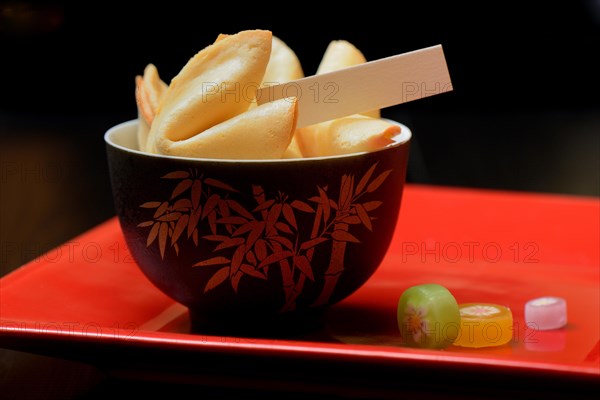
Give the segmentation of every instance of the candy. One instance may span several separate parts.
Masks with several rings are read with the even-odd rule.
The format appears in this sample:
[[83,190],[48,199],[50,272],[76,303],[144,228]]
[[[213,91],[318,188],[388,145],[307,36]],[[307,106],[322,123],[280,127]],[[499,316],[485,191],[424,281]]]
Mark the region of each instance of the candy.
[[492,346],[499,346],[507,343],[512,339],[513,331],[513,319],[511,310],[509,308],[494,304],[480,303],[469,303],[459,305],[461,320],[460,324],[461,326],[460,333],[453,345],[476,348]]
[[460,327],[460,316],[457,302],[450,292],[443,286],[436,284],[424,284],[411,287],[402,294],[399,301],[397,313],[398,323],[404,344],[413,347],[440,349],[444,348],[453,343],[458,334]]
[[566,302],[563,298],[555,297],[541,297],[528,301],[525,305],[525,310],[524,312],[526,325],[533,329],[544,330],[549,330],[561,328],[565,326],[567,322],[567,311]]

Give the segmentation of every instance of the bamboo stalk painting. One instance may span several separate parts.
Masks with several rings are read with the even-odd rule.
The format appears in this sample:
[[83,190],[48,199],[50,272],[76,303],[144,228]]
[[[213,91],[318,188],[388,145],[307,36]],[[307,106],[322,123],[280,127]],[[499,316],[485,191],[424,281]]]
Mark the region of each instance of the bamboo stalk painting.
[[[203,241],[212,245],[214,256],[196,261],[190,268],[203,268],[214,271],[201,290],[206,293],[227,282],[235,295],[243,278],[267,280],[274,269],[285,300],[280,312],[296,309],[296,302],[308,280],[320,285],[320,293],[311,305],[317,307],[328,303],[344,270],[346,248],[360,242],[360,234],[370,234],[377,228],[377,220],[371,213],[382,205],[382,201],[375,197],[376,192],[393,170],[378,171],[376,162],[360,178],[350,174],[341,175],[338,199],[331,198],[329,187],[316,186],[312,197],[301,199],[291,198],[285,193],[266,193],[261,185],[251,185],[254,208],[244,207],[239,199],[240,191],[226,183],[204,176],[194,169],[170,172],[161,178],[173,181],[173,189],[168,200],[144,202],[140,207],[148,210],[148,220],[138,224],[138,228],[147,230],[146,247],[157,246],[162,260],[169,251],[179,254],[182,241],[192,241],[196,247]],[[331,250],[328,265],[314,265],[315,252]],[[300,229],[298,222],[300,214],[312,214],[310,229]]]

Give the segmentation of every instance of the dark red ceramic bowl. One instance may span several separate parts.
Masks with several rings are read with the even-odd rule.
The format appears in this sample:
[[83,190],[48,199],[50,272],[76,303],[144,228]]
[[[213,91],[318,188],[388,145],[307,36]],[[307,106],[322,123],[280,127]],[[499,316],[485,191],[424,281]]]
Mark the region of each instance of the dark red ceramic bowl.
[[402,131],[396,143],[375,152],[307,159],[257,160],[223,160],[183,158],[149,154],[138,151],[136,142],[137,120],[114,126],[105,136],[116,209],[125,238],[135,260],[148,279],[169,296],[190,308],[193,318],[211,320],[235,320],[241,315],[259,318],[319,309],[345,298],[365,283],[378,267],[390,244],[399,213],[409,151],[410,129],[400,124]]

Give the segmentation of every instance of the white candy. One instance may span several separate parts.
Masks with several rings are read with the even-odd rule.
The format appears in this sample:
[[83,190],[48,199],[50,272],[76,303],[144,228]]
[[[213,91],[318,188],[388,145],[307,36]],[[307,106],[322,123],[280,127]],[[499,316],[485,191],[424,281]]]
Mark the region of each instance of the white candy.
[[567,323],[567,311],[566,302],[563,298],[555,297],[541,297],[528,301],[525,305],[525,321],[528,326],[533,329],[546,330],[558,329],[564,327]]

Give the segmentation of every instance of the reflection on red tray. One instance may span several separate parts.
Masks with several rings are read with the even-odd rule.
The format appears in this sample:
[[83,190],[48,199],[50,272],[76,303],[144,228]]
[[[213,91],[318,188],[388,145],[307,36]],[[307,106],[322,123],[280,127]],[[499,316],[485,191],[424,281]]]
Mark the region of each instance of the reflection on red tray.
[[[454,189],[410,185],[406,188],[400,219],[392,246],[381,267],[368,283],[349,298],[328,310],[323,328],[288,339],[224,337],[190,334],[186,309],[168,298],[150,284],[140,272],[127,251],[117,221],[113,219],[48,253],[0,280],[0,345],[27,351],[49,342],[88,343],[97,346],[116,344],[146,348],[176,349],[262,356],[276,354],[293,359],[300,356],[348,360],[366,360],[372,363],[413,363],[426,362],[449,367],[486,366],[498,369],[541,371],[592,377],[600,376],[599,325],[600,292],[599,281],[600,205],[597,199]],[[512,309],[515,320],[514,338],[509,345],[480,349],[452,347],[442,352],[401,347],[395,316],[398,298],[406,287],[427,282],[439,283],[450,289],[460,303],[485,302],[506,305]],[[549,295],[567,299],[569,322],[565,328],[555,331],[536,331],[525,326],[522,309],[528,299]]]

